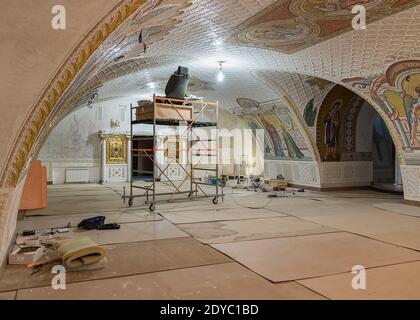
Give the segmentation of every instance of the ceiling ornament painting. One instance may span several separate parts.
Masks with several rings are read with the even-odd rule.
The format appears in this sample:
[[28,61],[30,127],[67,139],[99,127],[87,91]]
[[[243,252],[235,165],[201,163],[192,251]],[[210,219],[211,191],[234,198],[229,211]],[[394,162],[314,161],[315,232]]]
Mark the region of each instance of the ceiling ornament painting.
[[367,24],[376,21],[416,5],[419,1],[398,0],[282,0],[278,0],[272,5],[237,27],[233,34],[229,37],[229,41],[235,44],[272,49],[285,53],[291,54],[341,34],[352,29],[351,24],[354,15],[352,11],[353,6],[359,4],[365,6],[367,13]]
[[237,103],[237,104],[241,107],[237,109],[240,109],[242,113],[251,113],[257,111],[260,107],[260,103],[252,99],[248,98],[243,98],[241,97],[236,99]]
[[[155,1],[148,1],[115,32],[107,38],[103,46],[98,48],[84,67],[80,74],[79,79],[73,86],[75,92],[79,88],[87,84],[94,77],[106,70],[130,61],[145,58],[145,54],[150,46],[168,36],[171,30],[175,28],[182,20],[182,16],[184,12],[191,4],[191,0],[157,0]],[[140,33],[141,35],[143,45],[139,43]]]
[[[152,65],[156,67],[155,59],[144,57],[144,47],[139,44],[139,33],[143,32],[143,41],[149,46],[167,36],[174,27],[182,21],[182,16],[185,10],[191,6],[191,0],[160,0],[148,2],[137,0],[145,5],[140,7],[113,33],[104,41],[103,45],[98,48],[92,55],[79,72],[78,76],[57,104],[56,109],[60,109],[59,113],[55,115],[50,129],[66,114],[72,110],[74,104],[65,102],[71,100],[75,101],[95,87],[106,81],[125,74],[144,69]],[[159,56],[159,66],[166,63]],[[77,99],[71,99],[72,96],[78,96]],[[163,32],[155,32],[158,29]],[[98,35],[97,39],[102,39]]]
[[191,4],[191,0],[159,0],[150,2],[139,11],[137,15],[110,40],[114,43],[118,56],[128,59],[141,56],[144,52],[145,48],[139,45],[139,38],[141,33],[141,38],[147,49],[151,45],[161,40],[169,34],[171,30],[175,28],[182,20],[181,16],[184,12]]
[[[187,90],[189,92],[208,91],[214,91],[214,83],[207,81],[205,81],[197,77],[193,76],[192,76],[189,82]],[[166,84],[166,79],[165,82]]]

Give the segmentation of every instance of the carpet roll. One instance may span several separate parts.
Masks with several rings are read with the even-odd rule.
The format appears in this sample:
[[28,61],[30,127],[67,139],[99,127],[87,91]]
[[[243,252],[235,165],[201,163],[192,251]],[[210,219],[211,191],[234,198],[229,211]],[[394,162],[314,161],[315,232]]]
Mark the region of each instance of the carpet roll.
[[81,237],[79,238],[71,239],[59,241],[57,250],[65,266],[69,268],[75,268],[96,263],[100,261],[105,257],[106,253],[105,249],[99,246],[95,243],[88,237]]

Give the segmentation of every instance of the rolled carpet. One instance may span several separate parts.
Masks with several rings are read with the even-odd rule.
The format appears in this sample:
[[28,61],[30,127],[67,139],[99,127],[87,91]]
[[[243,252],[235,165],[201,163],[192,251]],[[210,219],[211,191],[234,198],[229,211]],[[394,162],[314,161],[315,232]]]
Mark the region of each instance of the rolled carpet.
[[106,253],[105,249],[99,246],[95,243],[88,237],[80,237],[80,238],[61,240],[57,242],[57,250],[60,256],[66,267],[71,268],[75,268],[96,263],[100,261],[105,257]]

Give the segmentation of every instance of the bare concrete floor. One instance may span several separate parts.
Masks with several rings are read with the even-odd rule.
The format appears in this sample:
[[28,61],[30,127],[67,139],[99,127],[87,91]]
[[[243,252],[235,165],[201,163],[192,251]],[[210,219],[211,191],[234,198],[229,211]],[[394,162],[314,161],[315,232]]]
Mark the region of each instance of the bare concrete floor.
[[[51,286],[51,265],[34,274],[24,267],[8,265],[0,282],[0,300],[5,299],[420,299],[420,212],[418,208],[403,204],[402,197],[370,190],[330,192],[306,192],[269,199],[267,193],[230,190],[219,205],[213,205],[209,199],[158,204],[156,213],[151,214],[139,199],[130,209],[121,199],[123,184],[49,186],[49,208],[28,212],[18,223],[18,231],[75,225],[84,218],[97,215],[105,215],[108,222],[119,222],[121,230],[80,232],[73,228],[67,237],[88,236],[108,250],[107,261],[101,269],[67,273],[67,286],[65,290],[53,290]],[[352,286],[353,277],[352,268],[357,265],[366,267],[366,289],[355,290]]]

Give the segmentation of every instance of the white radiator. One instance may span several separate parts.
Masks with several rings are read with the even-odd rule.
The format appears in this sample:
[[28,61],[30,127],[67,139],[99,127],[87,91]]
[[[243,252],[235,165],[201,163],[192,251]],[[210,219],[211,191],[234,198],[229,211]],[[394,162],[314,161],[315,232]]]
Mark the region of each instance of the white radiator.
[[66,168],[65,171],[65,183],[89,183],[89,169],[87,168]]

